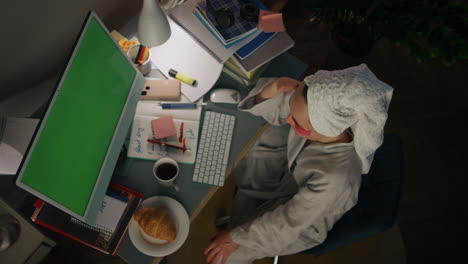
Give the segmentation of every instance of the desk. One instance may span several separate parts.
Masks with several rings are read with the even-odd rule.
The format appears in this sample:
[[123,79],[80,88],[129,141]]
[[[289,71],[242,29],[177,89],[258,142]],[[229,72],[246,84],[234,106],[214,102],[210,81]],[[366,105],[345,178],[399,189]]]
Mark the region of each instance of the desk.
[[[192,177],[194,166],[185,164],[179,164],[180,173],[176,181],[180,187],[180,191],[176,192],[173,187],[168,187],[158,184],[153,175],[152,168],[155,161],[132,159],[129,171],[128,176],[114,176],[113,181],[142,193],[145,198],[156,195],[160,195],[172,197],[181,203],[186,209],[190,217],[191,222],[195,218],[219,187],[193,182]],[[209,103],[204,109],[235,115],[236,121],[231,148],[229,160],[229,168],[232,168],[238,156],[240,156],[238,162],[243,156],[243,151],[250,141],[261,129],[265,122],[262,118],[254,116],[248,113],[238,111],[234,105],[225,108]],[[136,263],[141,264],[157,262],[159,258],[155,258],[144,254],[134,247],[127,232],[118,253],[119,256],[129,263]],[[164,78],[158,70],[152,70],[149,77]],[[244,97],[248,91],[242,91]],[[228,169],[227,175],[230,170]]]
[[[113,180],[125,186],[143,193],[144,198],[155,195],[162,195],[171,197],[179,201],[186,209],[190,217],[191,221],[196,217],[206,203],[219,187],[198,183],[192,181],[193,165],[179,164],[180,168],[180,174],[177,181],[181,191],[177,192],[171,187],[166,187],[158,184],[155,179],[152,172],[152,167],[155,161],[139,160],[134,160],[128,177],[114,177]],[[214,106],[211,104],[205,108],[214,111],[232,114],[236,116],[236,122],[229,160],[229,167],[232,168],[238,156],[242,157],[244,147],[246,147],[251,139],[260,131],[264,123],[264,119],[253,116],[248,113],[238,111],[234,109],[227,109]],[[137,263],[141,264],[153,262],[154,258],[144,254],[134,247],[127,233],[118,253],[119,256],[129,263]],[[228,169],[227,175],[230,170]]]
[[[134,160],[128,177],[117,176],[112,179],[125,186],[143,193],[145,198],[155,195],[162,195],[172,197],[180,202],[186,209],[192,222],[214,194],[220,188],[209,185],[192,182],[193,165],[180,164],[180,175],[177,180],[181,190],[177,192],[171,187],[160,186],[153,177],[152,168],[154,161],[138,160]],[[224,108],[209,103],[205,109],[236,115],[236,122],[230,154],[229,161],[229,169],[239,162],[263,131],[265,122],[262,118],[254,116],[248,113],[239,111],[234,107]],[[269,68],[265,71],[264,76],[287,76],[293,78],[300,79],[308,66],[294,57],[288,54],[284,54],[273,60]],[[135,248],[127,234],[118,253],[119,256],[129,263],[134,264],[159,263],[161,258],[155,258],[145,255]],[[150,77],[162,77],[158,71],[151,71]],[[247,96],[247,91],[241,91],[243,97]],[[222,78],[217,83],[227,83]],[[228,169],[227,174],[228,176],[231,170]]]

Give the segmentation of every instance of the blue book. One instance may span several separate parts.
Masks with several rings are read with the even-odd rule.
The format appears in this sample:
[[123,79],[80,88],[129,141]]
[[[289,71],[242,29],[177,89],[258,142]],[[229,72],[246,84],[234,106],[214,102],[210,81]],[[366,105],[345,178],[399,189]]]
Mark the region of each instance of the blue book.
[[253,30],[253,31],[249,33],[244,36],[231,41],[229,43],[225,43],[219,36],[216,32],[214,32],[212,28],[208,25],[206,20],[196,11],[193,14],[204,26],[225,48],[229,48],[244,40],[252,35],[257,33],[257,30]]
[[207,9],[206,2],[204,1],[197,3],[197,9],[205,15],[209,22],[214,28],[222,37],[226,43],[243,35],[257,28],[257,23],[247,21],[240,16],[240,12],[241,4],[238,0],[233,1],[231,0],[209,0],[214,9],[226,8],[230,10],[234,16],[234,24],[227,28],[222,28],[218,26],[214,17],[212,13],[206,11]]
[[[245,45],[236,52],[236,56],[242,60],[248,57],[249,56],[261,47],[271,39],[277,34],[277,32],[269,33],[261,32],[260,34],[251,41]],[[257,5],[260,9],[266,10],[270,10],[259,0],[252,0],[253,3]]]
[[273,37],[278,33],[276,32],[270,33],[266,33],[262,32],[259,35],[238,50],[237,50],[236,54],[240,59],[244,59],[253,53],[258,49],[261,47]]

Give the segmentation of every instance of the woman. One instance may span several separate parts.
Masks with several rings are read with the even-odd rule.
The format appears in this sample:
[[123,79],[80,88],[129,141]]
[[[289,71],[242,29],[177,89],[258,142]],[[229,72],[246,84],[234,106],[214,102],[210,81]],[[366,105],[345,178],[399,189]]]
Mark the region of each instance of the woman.
[[[234,199],[231,223],[234,229],[215,233],[212,242],[204,252],[209,263],[250,263],[256,259],[268,256],[293,254],[318,245],[325,240],[327,233],[340,218],[356,204],[362,175],[368,172],[376,149],[383,143],[383,130],[393,89],[376,78],[365,64],[338,71],[320,71],[301,82],[288,78],[262,79],[239,105],[239,109],[262,117],[273,125],[264,133],[255,146],[234,171],[238,190]],[[292,128],[281,126],[287,123]]]

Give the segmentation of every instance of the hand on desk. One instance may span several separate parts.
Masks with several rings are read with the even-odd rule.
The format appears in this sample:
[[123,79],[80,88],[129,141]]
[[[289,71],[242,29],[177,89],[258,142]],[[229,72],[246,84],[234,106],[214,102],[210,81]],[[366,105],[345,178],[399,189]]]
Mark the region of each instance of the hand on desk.
[[212,241],[210,245],[205,249],[204,253],[207,257],[207,262],[213,264],[217,264],[221,258],[222,260],[221,264],[224,264],[229,256],[240,246],[232,240],[230,232],[226,231],[218,231],[213,234],[210,240]]

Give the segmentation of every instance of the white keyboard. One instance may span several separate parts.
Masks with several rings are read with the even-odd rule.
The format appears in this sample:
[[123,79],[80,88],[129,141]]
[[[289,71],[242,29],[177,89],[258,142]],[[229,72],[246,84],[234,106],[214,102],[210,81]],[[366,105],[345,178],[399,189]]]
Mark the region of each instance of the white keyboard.
[[197,155],[193,177],[193,181],[196,182],[219,186],[223,186],[227,168],[231,143],[234,129],[235,120],[235,116],[210,111],[206,111],[205,114]]

